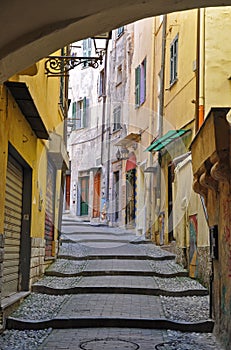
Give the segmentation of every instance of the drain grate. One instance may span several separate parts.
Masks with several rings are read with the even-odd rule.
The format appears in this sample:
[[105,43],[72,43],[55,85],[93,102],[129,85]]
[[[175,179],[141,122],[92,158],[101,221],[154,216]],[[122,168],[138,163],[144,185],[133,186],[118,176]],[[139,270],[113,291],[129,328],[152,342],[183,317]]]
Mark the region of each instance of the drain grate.
[[85,350],[137,350],[141,347],[139,345],[133,342],[125,340],[114,338],[106,338],[102,339],[95,339],[83,342],[80,345],[80,349]]

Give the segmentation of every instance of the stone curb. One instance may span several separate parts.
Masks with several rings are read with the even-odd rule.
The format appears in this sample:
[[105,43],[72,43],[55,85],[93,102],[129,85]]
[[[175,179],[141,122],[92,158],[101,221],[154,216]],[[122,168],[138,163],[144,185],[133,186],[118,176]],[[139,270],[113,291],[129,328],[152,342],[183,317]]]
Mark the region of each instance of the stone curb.
[[61,254],[57,257],[60,259],[73,260],[104,260],[109,259],[133,260],[147,260],[160,261],[171,260],[175,260],[175,256],[169,255],[165,256],[161,256],[141,255],[90,255],[78,256]]
[[74,273],[65,273],[53,270],[47,270],[45,273],[46,276],[61,277],[77,277],[81,276],[84,277],[92,276],[90,277],[97,276],[145,276],[154,277],[167,278],[184,277],[188,277],[188,272],[186,271],[181,271],[173,273],[168,273],[168,274],[151,271],[134,271],[127,270],[129,271],[121,270],[122,271],[116,270],[96,270],[82,271]]
[[117,238],[119,239],[111,239],[97,238],[93,239],[89,238],[83,239],[85,238],[80,238],[82,239],[75,239],[77,240],[73,242],[71,239],[68,239],[64,241],[61,242],[64,243],[78,244],[87,243],[91,243],[89,242],[96,243],[117,243],[126,244],[130,243],[129,240],[125,239]]
[[84,328],[108,327],[131,328],[139,328],[172,330],[185,332],[208,333],[212,333],[214,325],[214,322],[211,320],[202,321],[198,322],[184,322],[174,321],[166,319],[152,319],[144,318],[146,319],[130,318],[108,318],[102,317],[98,318],[94,317],[86,318],[82,317],[78,318],[55,318],[48,320],[33,321],[29,320],[21,320],[10,316],[7,320],[7,329],[28,330],[40,330],[48,328],[57,329]]
[[127,287],[119,287],[97,286],[92,286],[86,287],[82,286],[67,288],[60,289],[58,288],[54,288],[42,285],[38,285],[34,284],[32,287],[32,292],[37,293],[52,295],[79,294],[133,294],[144,295],[161,296],[159,295],[166,296],[176,297],[195,296],[204,296],[208,295],[208,291],[205,289],[191,289],[178,291],[164,290],[157,288],[147,288],[139,287],[141,288]]

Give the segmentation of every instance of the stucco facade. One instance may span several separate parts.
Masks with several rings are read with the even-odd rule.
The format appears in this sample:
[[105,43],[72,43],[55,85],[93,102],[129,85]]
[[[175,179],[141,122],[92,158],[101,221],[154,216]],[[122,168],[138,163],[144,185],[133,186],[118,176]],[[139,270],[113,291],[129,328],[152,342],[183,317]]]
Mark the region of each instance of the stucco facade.
[[[60,228],[60,208],[62,201],[62,190],[63,172],[68,165],[67,153],[60,151],[60,145],[64,143],[64,130],[65,104],[60,105],[60,78],[48,78],[45,74],[44,59],[32,67],[9,79],[1,88],[1,106],[0,111],[1,125],[0,132],[1,136],[0,141],[1,154],[0,163],[1,187],[0,210],[1,256],[2,272],[1,287],[4,309],[9,306],[7,300],[9,295],[15,295],[14,301],[17,300],[17,293],[29,290],[31,284],[42,275],[46,266],[50,263],[57,253]],[[52,208],[48,208],[48,162],[52,163],[52,174],[54,190],[52,194]],[[48,218],[49,220],[49,228],[52,232],[52,236],[46,236]],[[54,142],[54,135],[58,135],[59,142]],[[65,103],[65,94],[63,90],[63,97]]]

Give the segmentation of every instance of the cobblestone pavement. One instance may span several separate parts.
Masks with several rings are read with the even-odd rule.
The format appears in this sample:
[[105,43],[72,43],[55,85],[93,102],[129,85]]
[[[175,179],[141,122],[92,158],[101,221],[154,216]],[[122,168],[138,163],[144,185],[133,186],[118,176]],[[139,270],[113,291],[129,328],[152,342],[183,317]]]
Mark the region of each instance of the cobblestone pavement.
[[[176,264],[173,255],[155,246],[142,241],[144,237],[138,237],[131,231],[127,232],[120,228],[93,227],[82,223],[78,224],[72,219],[64,222],[63,228],[62,245],[59,252],[59,259],[47,269],[46,275],[33,286],[34,290],[8,319],[8,329],[0,337],[0,350],[79,350],[132,350],[136,349],[145,350],[222,350],[221,346],[213,334],[200,331],[200,323],[209,319],[209,297],[205,288],[196,281],[187,277],[184,269]],[[162,320],[166,320],[175,324],[199,324],[199,333],[192,332],[188,327],[184,332],[158,327]],[[59,326],[51,328],[46,322],[52,320]],[[77,321],[78,326],[67,326],[71,320]],[[98,237],[100,242],[95,244]],[[36,328],[30,330],[31,325]]]

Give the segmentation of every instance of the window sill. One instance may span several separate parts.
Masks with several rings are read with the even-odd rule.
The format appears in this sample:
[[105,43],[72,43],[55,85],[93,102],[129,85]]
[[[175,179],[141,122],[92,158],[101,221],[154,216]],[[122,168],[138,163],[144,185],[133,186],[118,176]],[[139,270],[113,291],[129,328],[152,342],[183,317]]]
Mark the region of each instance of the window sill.
[[177,83],[178,79],[177,77],[176,79],[171,82],[170,83],[169,89],[167,90],[169,90]]
[[135,105],[135,109],[137,109],[141,107],[145,104],[146,100],[144,101],[138,105]]
[[114,134],[119,132],[123,129],[121,125],[120,128],[114,129],[112,131],[113,135]]

